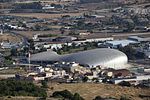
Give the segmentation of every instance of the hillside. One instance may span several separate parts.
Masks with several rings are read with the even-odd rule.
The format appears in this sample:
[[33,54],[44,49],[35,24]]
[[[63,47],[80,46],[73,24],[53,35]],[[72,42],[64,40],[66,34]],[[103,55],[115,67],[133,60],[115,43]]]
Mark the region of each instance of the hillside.
[[93,3],[106,2],[113,2],[127,4],[129,4],[138,3],[136,4],[141,3],[149,2],[149,0],[80,0],[80,3]]
[[[95,98],[96,96],[107,97],[111,97],[118,98],[118,99],[122,96],[126,96],[132,100],[144,100],[140,98],[139,95],[145,95],[150,96],[150,89],[145,89],[130,87],[123,87],[116,85],[104,84],[88,83],[80,83],[72,84],[68,84],[62,83],[64,84],[59,84],[49,83],[49,88],[50,88],[48,92],[49,95],[53,93],[51,92],[57,91],[61,91],[66,89],[72,92],[72,93],[76,93],[76,92],[80,94],[84,99],[85,97],[85,100],[91,100]],[[53,90],[50,89],[53,87]]]

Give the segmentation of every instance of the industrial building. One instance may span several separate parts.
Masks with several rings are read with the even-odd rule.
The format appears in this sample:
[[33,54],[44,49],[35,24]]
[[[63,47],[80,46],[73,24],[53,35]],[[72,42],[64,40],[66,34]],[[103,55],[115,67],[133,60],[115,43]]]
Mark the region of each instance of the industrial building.
[[64,55],[59,55],[55,52],[51,51],[44,52],[32,55],[31,58],[31,62],[43,62],[41,63],[46,62],[53,62],[57,61],[66,62],[74,62],[87,66],[92,67],[101,66],[103,68],[110,68],[119,69],[126,68],[126,63],[127,65],[128,60],[127,56],[122,52],[114,49],[104,48],[100,48],[102,49],[98,49],[83,51],[75,53],[68,54]]
[[115,48],[120,47],[124,47],[130,44],[135,44],[140,42],[136,41],[130,40],[125,39],[127,40],[121,40],[107,41],[106,44],[110,47]]

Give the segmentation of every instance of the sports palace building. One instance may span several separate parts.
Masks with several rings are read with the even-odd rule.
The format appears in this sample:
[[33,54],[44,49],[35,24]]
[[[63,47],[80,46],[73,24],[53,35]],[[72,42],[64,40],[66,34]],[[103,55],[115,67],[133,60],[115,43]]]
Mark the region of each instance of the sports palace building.
[[114,49],[106,48],[99,48],[101,49],[96,49],[84,51],[79,52],[75,53],[68,54],[62,55],[58,55],[56,52],[52,51],[48,51],[44,52],[31,55],[31,62],[34,63],[47,63],[47,64],[55,62],[75,62],[80,64],[89,66],[90,67],[100,66],[105,68],[109,68],[120,69],[125,68],[127,67],[128,59],[126,55],[122,52],[118,50]]

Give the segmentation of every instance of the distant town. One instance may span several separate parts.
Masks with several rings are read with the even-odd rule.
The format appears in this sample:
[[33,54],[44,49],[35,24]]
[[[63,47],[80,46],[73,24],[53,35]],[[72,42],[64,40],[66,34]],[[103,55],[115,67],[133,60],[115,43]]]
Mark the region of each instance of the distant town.
[[[150,100],[150,0],[38,0],[0,0],[0,84],[0,98],[5,99],[2,97],[11,96],[7,98],[18,100],[26,98],[38,100],[42,99],[55,100]],[[89,89],[82,91],[84,87],[92,87]],[[113,89],[120,92],[113,93],[112,94]],[[91,94],[87,92],[85,91],[91,91]],[[21,98],[16,96],[25,96]],[[7,84],[10,86],[7,89]],[[17,87],[13,84],[18,84]],[[97,87],[94,90],[91,88]],[[3,89],[6,92],[1,92]],[[100,86],[102,90],[100,92]],[[35,98],[29,98],[31,97],[37,97]]]

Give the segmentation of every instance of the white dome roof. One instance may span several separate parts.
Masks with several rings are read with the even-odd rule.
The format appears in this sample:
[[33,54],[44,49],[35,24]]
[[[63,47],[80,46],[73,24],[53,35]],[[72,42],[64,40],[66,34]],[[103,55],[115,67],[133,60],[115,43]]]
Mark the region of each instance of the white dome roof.
[[97,49],[91,50],[83,51],[76,53],[69,54],[65,55],[59,55],[56,53],[52,51],[45,52],[33,55],[31,58],[31,61],[59,61],[70,62],[74,62],[82,64],[89,65],[90,67],[95,66],[102,66],[102,67],[118,69],[124,68],[126,67],[125,65],[127,64],[128,60],[127,56],[122,52],[118,50],[106,48],[99,48],[101,49]]
[[63,61],[70,62],[76,62],[82,64],[86,64],[90,66],[90,67],[95,66],[102,65],[100,66],[106,67],[118,69],[119,67],[123,67],[126,63],[127,65],[128,60],[127,56],[122,52],[114,49],[102,48],[101,49],[97,49],[85,51],[71,54],[61,57],[62,62]]

